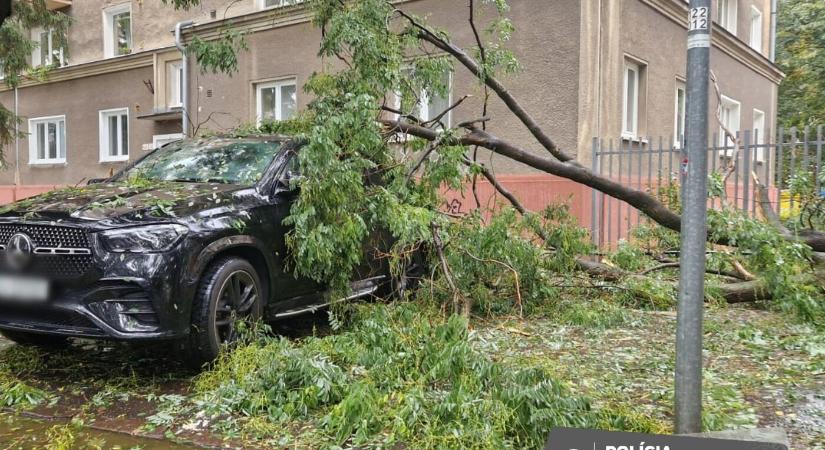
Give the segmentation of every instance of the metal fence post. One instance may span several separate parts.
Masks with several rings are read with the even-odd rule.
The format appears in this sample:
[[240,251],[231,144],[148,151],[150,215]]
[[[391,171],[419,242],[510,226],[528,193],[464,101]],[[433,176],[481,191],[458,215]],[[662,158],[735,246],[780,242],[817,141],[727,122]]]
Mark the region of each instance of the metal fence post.
[[744,183],[743,190],[743,207],[742,209],[747,217],[750,209],[750,177],[751,169],[750,171],[751,155],[750,151],[751,149],[751,131],[747,130],[742,133],[743,151],[744,149],[743,160],[743,179]]
[[[598,216],[598,190],[590,188],[592,192],[591,199],[591,236],[594,246],[599,246],[599,236],[600,230]],[[600,142],[599,138],[594,138],[592,144],[592,160],[591,169],[594,174],[598,173],[599,163],[599,154]]]

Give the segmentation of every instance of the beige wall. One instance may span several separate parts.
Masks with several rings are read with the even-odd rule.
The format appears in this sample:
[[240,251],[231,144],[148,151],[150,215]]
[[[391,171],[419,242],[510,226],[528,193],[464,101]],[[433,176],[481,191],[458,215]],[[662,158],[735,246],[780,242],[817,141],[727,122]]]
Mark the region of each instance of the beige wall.
[[[151,80],[153,71],[151,66],[141,68],[61,82],[19,89],[19,113],[26,119],[62,115],[66,115],[66,163],[44,166],[29,164],[29,139],[20,139],[20,180],[24,184],[74,185],[86,179],[103,176],[122,167],[124,163],[101,163],[99,149],[99,110],[125,107],[129,108],[129,141],[130,159],[136,159],[144,154],[143,144],[151,144],[153,135],[180,132],[179,122],[156,122],[136,119],[138,115],[152,109],[153,97],[142,81]],[[0,172],[0,184],[13,184],[15,159],[14,146],[4,149],[8,167]],[[13,91],[0,92],[0,102],[13,108]],[[28,120],[24,120],[23,130],[28,132]]]
[[[161,0],[75,0],[71,7],[60,10],[74,18],[69,33],[69,65],[83,64],[104,58],[103,35],[103,13],[106,8],[124,4],[131,4],[133,52],[140,52],[174,45],[173,29],[176,23],[183,20],[192,19],[199,23],[204,23],[226,17],[231,17],[256,11],[256,0],[241,0],[234,2],[227,0],[204,0],[201,5],[189,11],[176,11],[169,6],[162,5]],[[216,19],[211,18],[212,11],[215,12]]]
[[[685,75],[685,25],[651,6],[669,0],[512,0],[509,15],[517,30],[508,45],[522,64],[522,71],[502,79],[513,94],[564,150],[577,155],[583,164],[589,164],[592,136],[619,137],[621,124],[623,60],[627,55],[644,62],[647,68],[646,101],[642,111],[643,134],[666,135],[673,133],[676,79]],[[135,55],[102,63],[91,62],[102,57],[102,7],[116,3],[102,0],[76,0],[68,11],[78,18],[71,32],[72,67],[54,72],[54,79],[73,71],[85,71],[144,58],[143,67],[21,88],[20,113],[28,117],[67,114],[67,165],[44,168],[28,166],[28,142],[21,141],[21,179],[24,184],[73,184],[85,178],[105,175],[118,165],[99,163],[98,110],[129,105],[131,157],[138,157],[154,135],[179,132],[179,121],[155,122],[136,118],[162,106],[143,83],[151,80],[156,90],[163,90],[164,70],[152,70],[151,55]],[[193,126],[219,131],[255,121],[254,83],[294,77],[299,87],[299,108],[306,108],[309,98],[300,88],[313,73],[337,62],[317,58],[320,35],[304,14],[286,11],[238,17],[235,23],[252,31],[248,36],[250,51],[239,53],[239,71],[231,77],[201,73],[196,67],[191,71],[190,106]],[[741,127],[750,128],[753,107],[762,110],[772,121],[776,102],[776,84],[744,62],[760,60],[763,71],[771,64],[745,47],[735,50],[736,58],[717,46],[713,52],[713,66],[724,94],[742,103]],[[159,6],[160,0],[132,1],[134,42],[136,50],[172,45],[171,29],[175,22],[191,15]],[[427,16],[432,24],[448,29],[453,40],[466,49],[473,46],[466,1],[414,0],[403,3],[405,9]],[[501,102],[493,99],[489,111],[491,132],[541,153],[540,147]],[[474,96],[455,111],[452,123],[481,116],[482,89],[467,71],[458,67],[453,79],[453,100],[466,94]],[[229,1],[208,0],[195,13],[200,24],[210,21],[212,9],[220,19]],[[508,160],[494,160],[498,173],[524,173],[530,171]],[[255,11],[255,0],[240,0],[229,9],[229,15]],[[768,7],[771,0],[740,0],[740,21],[752,1]],[[0,172],[0,185],[13,182],[13,171]],[[11,91],[0,92],[0,102],[11,107]],[[153,59],[175,58],[166,49]],[[218,27],[206,25],[198,31],[208,34]],[[681,0],[672,0],[669,5],[682,8]],[[7,160],[13,164],[12,151],[6,149]],[[749,24],[739,25],[740,32],[749,31]],[[482,25],[490,18],[483,15],[477,19]],[[771,16],[765,12],[766,28]]]
[[[591,34],[582,41],[582,101],[602,107],[587,107],[580,123],[580,159],[587,164],[590,160],[589,152],[592,136],[617,139],[621,134],[625,59],[641,62],[646,73],[639,107],[639,135],[653,137],[658,144],[658,136],[670,137],[675,131],[675,91],[677,83],[684,80],[686,67],[686,24],[675,18],[663,14],[647,0],[583,0],[583,8]],[[716,41],[724,36],[719,27],[714,27],[716,36],[711,58],[711,65],[723,94],[741,102],[741,129],[750,129],[752,125],[752,112],[755,107],[766,113],[767,127],[771,129],[776,108],[777,82],[758,70],[778,76],[779,72],[767,60],[764,55],[760,55],[742,43],[733,51],[730,38],[723,45]],[[715,96],[711,90],[710,121],[711,135],[717,128],[715,116],[717,104]],[[747,2],[740,0],[740,18],[744,7]],[[601,36],[596,30],[601,17]]]
[[[502,78],[511,91],[560,146],[568,150],[576,148],[577,128],[579,29],[579,0],[553,0],[554,8],[547,8],[547,0],[522,0],[512,3],[509,15],[518,30],[508,45],[522,64],[522,71],[515,75]],[[239,72],[231,77],[194,72],[190,93],[195,123],[207,122],[204,127],[216,130],[223,130],[255,120],[255,100],[253,87],[256,82],[286,78],[296,78],[299,86],[299,107],[304,108],[309,100],[300,87],[314,71],[322,70],[325,63],[316,56],[320,40],[320,31],[307,21],[255,33],[247,37],[251,50],[240,55]],[[475,44],[468,22],[467,3],[457,1],[422,0],[406,3],[403,8],[416,14],[427,15],[433,25],[447,29],[454,41],[466,49]],[[468,94],[473,96],[454,112],[453,122],[480,117],[483,92],[469,72],[459,66],[453,77],[453,100]],[[492,100],[488,115],[492,118],[490,131],[502,137],[516,140],[529,149],[537,149],[538,145],[500,101]],[[526,168],[506,160],[497,163],[497,171],[524,172]],[[483,28],[489,19],[482,16],[477,20]]]

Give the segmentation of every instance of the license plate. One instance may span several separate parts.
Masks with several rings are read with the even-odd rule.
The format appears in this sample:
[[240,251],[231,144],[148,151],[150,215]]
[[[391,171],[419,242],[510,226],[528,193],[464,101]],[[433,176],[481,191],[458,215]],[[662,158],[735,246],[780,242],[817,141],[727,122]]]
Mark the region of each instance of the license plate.
[[0,275],[0,299],[11,301],[32,302],[30,301],[42,302],[48,300],[50,285],[48,279],[18,276]]

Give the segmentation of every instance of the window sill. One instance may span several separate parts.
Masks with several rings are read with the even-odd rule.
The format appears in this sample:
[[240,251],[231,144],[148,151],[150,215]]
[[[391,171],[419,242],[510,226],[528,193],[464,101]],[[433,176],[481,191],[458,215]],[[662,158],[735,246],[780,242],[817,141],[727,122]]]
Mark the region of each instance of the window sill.
[[621,136],[621,140],[630,142],[634,143],[649,144],[648,139],[625,133],[624,132]]
[[127,162],[129,161],[129,157],[127,155],[126,157],[116,158],[108,158],[99,160],[100,165],[101,164],[114,164]]
[[66,160],[51,160],[49,161],[41,161],[29,162],[29,166],[36,168],[46,168],[63,167],[67,166]]

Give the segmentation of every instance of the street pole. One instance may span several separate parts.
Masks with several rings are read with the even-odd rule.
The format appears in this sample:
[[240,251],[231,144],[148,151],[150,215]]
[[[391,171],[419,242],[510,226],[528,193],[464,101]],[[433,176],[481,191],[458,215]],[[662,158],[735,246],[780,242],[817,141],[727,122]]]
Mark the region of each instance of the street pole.
[[677,320],[675,388],[675,429],[678,434],[701,432],[702,424],[701,418],[702,398],[702,352],[707,204],[707,141],[709,98],[708,94],[711,35],[711,0],[690,0],[687,60],[685,145],[683,147],[681,171],[683,212],[681,226],[680,279]]

